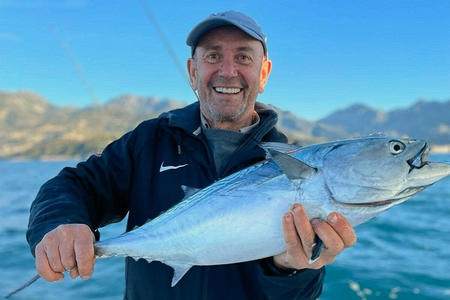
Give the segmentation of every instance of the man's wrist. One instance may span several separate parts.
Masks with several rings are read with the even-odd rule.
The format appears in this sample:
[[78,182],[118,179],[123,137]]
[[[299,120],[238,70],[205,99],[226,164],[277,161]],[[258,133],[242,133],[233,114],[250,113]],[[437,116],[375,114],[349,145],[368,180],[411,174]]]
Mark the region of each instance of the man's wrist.
[[297,273],[298,271],[297,269],[289,268],[283,266],[279,266],[275,261],[273,257],[269,257],[269,258],[264,259],[263,263],[264,265],[265,272],[267,275],[278,276],[291,276]]

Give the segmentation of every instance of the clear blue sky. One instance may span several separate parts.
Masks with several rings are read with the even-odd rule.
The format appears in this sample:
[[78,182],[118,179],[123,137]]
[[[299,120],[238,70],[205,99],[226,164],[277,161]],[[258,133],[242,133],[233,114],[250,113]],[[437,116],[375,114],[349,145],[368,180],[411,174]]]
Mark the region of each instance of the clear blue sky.
[[[310,120],[319,118],[336,109],[358,102],[386,110],[408,106],[420,99],[438,100],[442,101],[450,99],[450,0],[419,1],[383,1],[282,1],[191,1],[189,5],[180,1],[154,1],[146,0],[160,26],[167,36],[183,66],[190,53],[184,39],[194,25],[212,12],[234,9],[247,13],[260,24],[268,37],[269,55],[273,62],[273,70],[264,94],[259,96],[259,100],[273,104]],[[146,96],[166,97],[189,102],[194,101],[194,95],[179,72],[138,0],[0,0],[0,90],[13,91],[26,89],[37,92],[54,104],[84,106],[92,103],[92,89],[101,103],[126,92]]]

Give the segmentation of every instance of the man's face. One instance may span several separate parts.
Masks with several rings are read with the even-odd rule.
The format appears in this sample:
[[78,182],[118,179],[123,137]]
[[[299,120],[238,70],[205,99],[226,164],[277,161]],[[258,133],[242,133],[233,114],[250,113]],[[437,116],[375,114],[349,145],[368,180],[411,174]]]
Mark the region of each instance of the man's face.
[[264,55],[263,47],[260,41],[254,39],[235,27],[229,26],[214,29],[205,34],[200,41],[196,48],[194,58],[188,60],[188,69],[192,87],[199,93],[201,111],[208,121],[213,124],[225,122],[241,122],[248,119],[251,121],[257,94],[262,93],[271,68],[271,62]]

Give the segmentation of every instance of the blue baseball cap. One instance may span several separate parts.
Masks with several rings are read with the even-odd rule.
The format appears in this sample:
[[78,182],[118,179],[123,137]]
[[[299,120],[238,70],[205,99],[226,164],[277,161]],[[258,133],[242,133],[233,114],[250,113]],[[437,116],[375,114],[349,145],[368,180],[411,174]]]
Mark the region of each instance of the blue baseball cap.
[[267,38],[258,24],[251,18],[239,12],[235,11],[225,11],[227,12],[215,13],[211,14],[208,18],[199,23],[192,29],[187,38],[186,44],[191,47],[191,51],[192,55],[193,55],[199,41],[204,34],[210,30],[218,27],[230,25],[234,26],[240,29],[255,39],[260,41],[262,43],[264,50],[264,54],[267,55],[266,42]]

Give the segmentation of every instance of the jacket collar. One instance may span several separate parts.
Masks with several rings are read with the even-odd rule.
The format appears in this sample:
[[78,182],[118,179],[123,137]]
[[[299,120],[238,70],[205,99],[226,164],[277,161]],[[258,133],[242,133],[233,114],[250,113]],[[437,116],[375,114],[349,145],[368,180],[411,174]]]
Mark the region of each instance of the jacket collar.
[[[168,125],[171,127],[179,127],[188,132],[193,133],[197,132],[201,126],[200,113],[200,106],[198,101],[197,101],[185,107],[167,112],[160,116],[168,119]],[[272,109],[268,106],[259,102],[256,102],[255,109],[262,120],[258,126],[263,126],[265,130],[261,130],[265,133],[264,134],[272,128],[276,123],[278,119],[277,113]]]
[[188,132],[192,133],[197,130],[200,126],[201,122],[200,121],[200,106],[198,101],[182,108],[173,110],[165,113],[160,117],[164,117],[168,119],[168,125],[171,127],[179,127],[183,129]]

